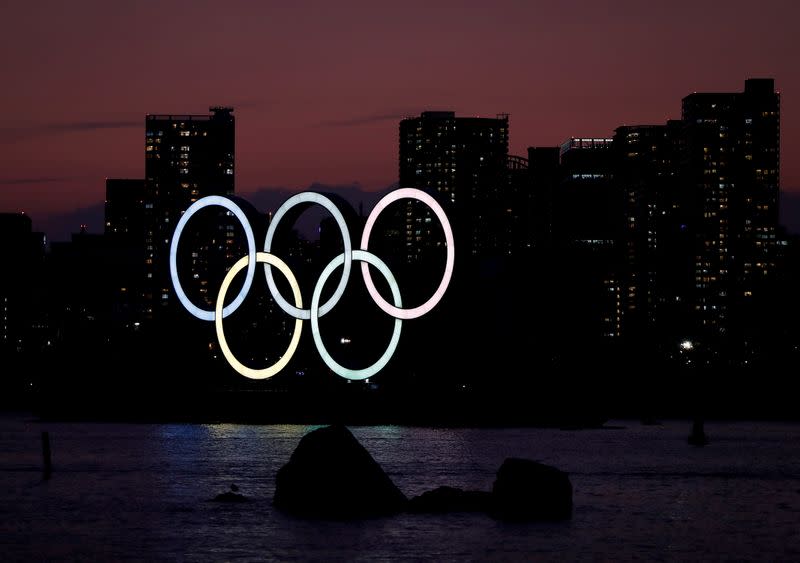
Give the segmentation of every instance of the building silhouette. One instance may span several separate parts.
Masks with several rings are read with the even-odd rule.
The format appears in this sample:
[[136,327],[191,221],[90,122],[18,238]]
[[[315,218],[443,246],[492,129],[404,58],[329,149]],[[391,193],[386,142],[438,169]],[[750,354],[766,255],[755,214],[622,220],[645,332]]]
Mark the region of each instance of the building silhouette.
[[[418,188],[436,193],[451,211],[456,236],[459,241],[457,251],[472,257],[487,253],[492,254],[499,252],[504,245],[499,236],[507,232],[503,229],[502,198],[506,196],[509,186],[507,167],[508,145],[508,115],[501,115],[496,118],[458,117],[452,111],[425,111],[418,117],[403,119],[399,127],[399,186]],[[407,261],[412,262],[419,259],[431,244],[443,245],[443,237],[434,235],[435,221],[431,221],[431,214],[419,209],[409,202],[405,213],[404,234]]]
[[771,79],[747,79],[743,93],[694,93],[684,98],[682,119],[669,121],[663,125],[620,126],[615,133],[615,166],[617,187],[622,191],[625,253],[622,272],[624,291],[624,333],[636,346],[659,346],[667,350],[687,342],[701,342],[709,363],[729,362],[745,366],[754,352],[755,342],[771,324],[762,317],[768,309],[786,242],[778,229],[780,100]]
[[5,262],[3,273],[0,277],[0,363],[2,370],[0,381],[0,404],[14,407],[13,401],[23,394],[38,390],[38,384],[31,368],[41,358],[52,343],[48,320],[49,311],[46,287],[45,262],[46,239],[43,233],[33,231],[31,218],[23,213],[0,213],[0,251]]
[[560,177],[560,147],[528,147],[528,165],[531,196],[531,215],[530,224],[532,246],[536,252],[538,262],[544,259],[544,255],[552,246],[552,229],[555,210],[554,199]]
[[622,338],[636,353],[670,355],[683,343],[701,343],[709,365],[724,360],[745,366],[770,323],[765,317],[787,242],[778,229],[780,103],[772,79],[746,80],[744,93],[694,93],[683,99],[683,118],[658,125],[627,125],[617,128],[613,139],[571,139],[562,145],[557,158],[554,147],[529,148],[529,165],[533,202],[532,237],[538,263],[548,263],[559,282],[544,292],[574,305],[572,316],[563,307],[552,313],[553,324],[564,318],[587,328],[591,334]]
[[767,291],[779,261],[778,214],[780,155],[780,98],[771,79],[748,79],[744,91],[736,93],[693,93],[683,99],[682,115],[685,128],[681,174],[690,202],[689,227],[693,235],[694,289],[692,300],[697,335],[706,339],[727,341],[732,338],[746,347],[748,318],[754,311],[752,305],[760,292]]
[[59,339],[72,345],[90,341],[94,338],[101,340],[110,325],[112,311],[111,304],[116,288],[112,282],[115,278],[115,272],[108,259],[112,256],[106,235],[89,233],[85,225],[81,225],[79,233],[73,233],[69,241],[52,241],[47,263],[48,276],[60,282],[49,287],[52,313],[51,320],[55,332],[60,335]]
[[104,234],[114,239],[120,239],[128,241],[132,244],[142,244],[144,240],[144,213],[145,183],[143,179],[114,179],[108,178],[106,182],[105,215]]
[[[144,298],[147,314],[152,315],[169,308],[173,290],[169,275],[169,250],[173,231],[182,214],[192,202],[209,195],[234,195],[235,121],[232,107],[211,107],[209,115],[162,115],[152,114],[146,116],[144,205],[145,287]],[[222,262],[233,244],[234,222],[225,219],[226,213],[210,210],[200,216],[186,235],[187,244],[193,248],[186,258],[187,273],[184,289],[191,298],[208,305],[214,297],[207,293],[216,278],[212,265]]]
[[622,126],[616,129],[614,137],[614,167],[622,204],[622,263],[620,272],[623,298],[623,331],[628,339],[641,345],[654,339],[679,341],[689,336],[685,322],[689,314],[692,277],[691,272],[691,241],[688,227],[690,207],[680,180],[680,166],[682,159],[683,121],[673,120],[663,125]]
[[0,354],[33,352],[42,338],[37,335],[43,327],[42,323],[45,314],[41,275],[45,256],[46,240],[44,233],[33,232],[31,218],[23,213],[0,213],[0,251],[6,264],[4,273],[0,278]]
[[621,336],[621,311],[622,291],[618,267],[620,255],[620,221],[621,201],[616,187],[613,163],[613,140],[608,138],[570,138],[560,146],[561,175],[556,194],[553,236],[562,259],[561,272],[566,274],[562,282],[568,293],[564,302],[572,311],[567,317],[574,320],[571,330],[613,338]]
[[[536,272],[531,281],[531,290],[537,301],[537,314],[541,323],[534,341],[540,344],[542,362],[552,367],[559,366],[568,371],[581,370],[574,362],[596,357],[599,350],[607,348],[622,335],[623,295],[621,268],[622,202],[616,182],[612,139],[596,137],[572,137],[557,147],[529,147],[528,154],[531,209],[531,263]],[[575,349],[582,350],[584,354],[575,354]]]
[[506,171],[508,178],[508,189],[498,200],[499,207],[498,220],[498,254],[514,261],[530,258],[534,245],[534,223],[535,205],[531,179],[530,162],[528,158],[509,154],[506,160]]
[[112,318],[116,324],[129,328],[145,319],[145,306],[150,306],[143,298],[148,287],[145,283],[145,215],[144,211],[145,183],[143,179],[106,179],[105,217],[104,230],[105,243],[108,251],[106,266],[108,270],[111,303],[114,310]]

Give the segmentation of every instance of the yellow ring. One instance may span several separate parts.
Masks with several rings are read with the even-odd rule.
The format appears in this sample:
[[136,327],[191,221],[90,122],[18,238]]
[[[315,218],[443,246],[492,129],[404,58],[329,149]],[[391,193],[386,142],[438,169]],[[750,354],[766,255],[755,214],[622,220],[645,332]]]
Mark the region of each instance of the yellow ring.
[[[227,291],[236,274],[249,265],[249,256],[245,256],[238,261],[234,265],[226,275],[220,287],[215,307],[215,328],[220,347],[229,364],[240,374],[251,379],[266,379],[271,377],[282,370],[291,359],[297,348],[300,338],[302,326],[302,319],[296,319],[294,333],[286,351],[276,363],[269,367],[258,370],[243,365],[233,354],[227,344],[224,333],[222,312]],[[296,308],[302,308],[302,300],[299,286],[296,279],[286,263],[276,256],[265,252],[257,252],[256,257],[256,262],[269,264],[276,267],[287,279],[292,290]]]

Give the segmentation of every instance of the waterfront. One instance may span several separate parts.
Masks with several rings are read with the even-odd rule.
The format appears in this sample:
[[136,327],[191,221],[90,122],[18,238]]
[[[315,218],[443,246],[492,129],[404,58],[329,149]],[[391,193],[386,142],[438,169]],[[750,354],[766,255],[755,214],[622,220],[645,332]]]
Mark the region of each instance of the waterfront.
[[[435,560],[602,559],[695,560],[724,559],[793,560],[800,558],[800,538],[796,525],[800,511],[800,424],[711,422],[706,426],[713,443],[704,449],[686,445],[687,421],[667,421],[663,426],[643,426],[637,421],[610,421],[605,429],[570,431],[530,428],[484,429],[442,429],[399,427],[354,427],[352,431],[409,497],[440,485],[490,490],[496,470],[507,456],[534,458],[570,472],[576,509],[570,522],[507,525],[480,514],[409,515],[356,522],[304,521],[282,515],[271,507],[275,476],[309,426],[289,426],[159,424],[41,423],[26,415],[3,415],[0,420],[0,548],[4,560],[371,560],[431,558]],[[51,433],[54,473],[49,482],[41,482],[40,431]],[[239,505],[223,505],[206,501],[235,482],[253,501]]]

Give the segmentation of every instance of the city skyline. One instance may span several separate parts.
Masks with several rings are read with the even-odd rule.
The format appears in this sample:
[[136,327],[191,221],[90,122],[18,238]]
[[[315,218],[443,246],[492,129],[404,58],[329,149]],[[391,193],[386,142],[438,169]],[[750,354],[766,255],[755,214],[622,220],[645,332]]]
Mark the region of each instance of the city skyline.
[[256,0],[31,0],[0,3],[0,253],[10,265],[0,279],[0,500],[0,559],[13,561],[228,560],[710,560],[799,561],[800,421],[789,369],[800,361],[800,54],[800,0],[574,0],[300,1]]
[[[438,348],[505,351],[489,365],[488,357],[452,360],[453,352],[421,354],[436,359],[425,371],[450,374],[437,384],[480,393],[477,377],[496,369],[511,386],[531,383],[514,377],[535,365],[549,380],[603,363],[621,369],[620,392],[645,364],[656,370],[698,370],[713,375],[727,367],[744,372],[790,362],[798,349],[794,313],[800,306],[790,289],[796,286],[797,236],[786,236],[778,226],[780,100],[772,79],[749,79],[735,92],[689,94],[682,99],[682,120],[616,128],[614,138],[573,137],[559,146],[531,147],[526,158],[508,154],[508,117],[478,119],[449,112],[427,112],[401,121],[398,151],[400,193],[407,183],[419,185],[450,210],[461,255],[456,290],[416,340]],[[7,243],[29,267],[3,289],[5,350],[16,360],[43,350],[49,358],[69,357],[72,346],[100,346],[109,356],[129,355],[135,343],[158,347],[166,334],[169,345],[159,354],[176,359],[174,332],[187,334],[179,346],[201,345],[200,362],[211,386],[232,385],[213,341],[174,304],[205,303],[207,312],[227,267],[245,252],[224,215],[196,219],[180,254],[175,250],[186,207],[203,196],[234,196],[234,108],[211,107],[208,114],[148,115],[145,133],[145,179],[108,179],[104,235],[81,232],[47,249],[27,216],[10,213],[0,215],[8,229]],[[429,213],[411,206],[395,207],[379,230],[387,236],[375,246],[404,288],[403,304],[424,302],[429,290],[420,273],[437,269],[445,247]],[[284,228],[283,255],[307,292],[318,268],[344,245],[327,219],[318,224],[319,239],[305,240]],[[287,329],[267,296],[254,297],[267,314],[238,319],[243,349],[235,353],[256,364],[275,353],[261,350],[264,331],[277,343]],[[371,348],[380,332],[371,328],[357,336],[348,321],[368,313],[362,309],[338,327],[342,357]],[[313,385],[325,370],[301,352],[298,363],[277,385]],[[413,356],[402,352],[387,374],[387,383],[397,377],[414,387],[418,368]],[[240,198],[260,238],[278,224],[280,213],[264,215]],[[481,292],[487,304],[460,326],[453,322],[466,299]],[[185,264],[187,274],[185,300],[174,283],[175,264]],[[539,319],[528,331],[517,331],[512,319],[520,315]],[[344,204],[355,226],[365,220],[338,193],[329,195]],[[26,383],[53,389],[46,371],[41,380]],[[94,377],[106,371],[101,360],[92,366]],[[170,283],[164,245],[169,245]],[[505,302],[523,303],[510,310]]]
[[[680,116],[680,99],[694,91],[736,91],[743,78],[773,76],[784,100],[782,186],[788,194],[800,189],[800,167],[790,155],[800,136],[793,95],[800,86],[792,62],[793,16],[800,8],[788,2],[771,2],[753,14],[744,3],[726,3],[724,13],[705,5],[686,9],[619,4],[610,13],[591,3],[566,7],[457,4],[394,10],[347,3],[334,9],[262,6],[255,13],[228,7],[210,19],[211,4],[194,5],[190,13],[176,4],[154,10],[146,5],[113,8],[86,1],[70,8],[53,5],[15,6],[4,19],[4,41],[17,55],[0,64],[15,86],[0,96],[15,113],[3,120],[3,148],[8,163],[0,176],[0,209],[29,213],[36,228],[49,233],[52,222],[76,209],[102,206],[104,178],[143,177],[141,130],[145,113],[199,113],[216,104],[233,105],[238,119],[236,191],[245,195],[263,188],[305,189],[311,184],[358,185],[368,193],[397,182],[397,121],[425,110],[453,110],[463,116],[510,113],[510,154],[525,155],[528,146],[554,146],[573,136],[609,137],[619,124],[662,123]],[[287,22],[302,23],[304,32],[286,36],[297,25],[280,27]],[[292,45],[288,51],[276,56],[279,45]],[[403,39],[412,30],[414,42]],[[216,71],[202,73],[210,64]]]

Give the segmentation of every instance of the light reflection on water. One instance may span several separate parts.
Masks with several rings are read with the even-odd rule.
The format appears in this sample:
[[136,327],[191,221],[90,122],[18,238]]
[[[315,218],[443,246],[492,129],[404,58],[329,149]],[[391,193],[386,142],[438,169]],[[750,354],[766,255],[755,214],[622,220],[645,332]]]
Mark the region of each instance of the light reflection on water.
[[[397,427],[355,427],[353,432],[409,497],[440,485],[490,490],[496,469],[509,455],[537,459],[570,471],[575,493],[575,514],[571,522],[506,525],[479,514],[435,516],[408,515],[351,523],[307,521],[287,517],[271,508],[275,474],[311,426],[75,424],[40,424],[8,415],[0,420],[0,559],[121,560],[190,559],[194,560],[417,559],[627,559],[633,557],[691,560],[726,557],[767,560],[800,560],[800,466],[800,425],[768,423],[709,424],[712,446],[700,449],[687,446],[688,423],[675,421],[658,428],[627,421],[620,430],[561,431],[552,429],[440,429]],[[40,482],[40,431],[50,430],[55,471],[50,482]],[[206,501],[234,483],[253,501],[243,505],[220,505]]]

